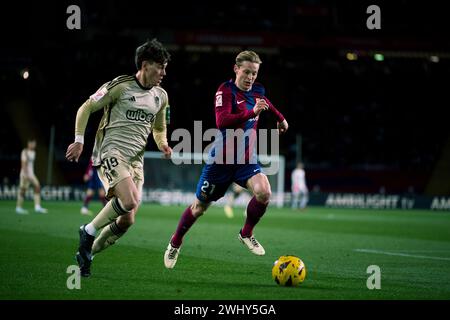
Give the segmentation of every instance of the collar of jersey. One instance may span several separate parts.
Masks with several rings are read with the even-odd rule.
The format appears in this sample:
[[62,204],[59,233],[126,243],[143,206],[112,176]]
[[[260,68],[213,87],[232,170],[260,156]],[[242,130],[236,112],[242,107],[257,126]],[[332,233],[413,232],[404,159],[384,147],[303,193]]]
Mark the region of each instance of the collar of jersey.
[[142,85],[139,81],[135,75],[134,74],[134,78],[139,87],[144,90],[151,90],[152,88],[153,87],[148,87],[142,86]]

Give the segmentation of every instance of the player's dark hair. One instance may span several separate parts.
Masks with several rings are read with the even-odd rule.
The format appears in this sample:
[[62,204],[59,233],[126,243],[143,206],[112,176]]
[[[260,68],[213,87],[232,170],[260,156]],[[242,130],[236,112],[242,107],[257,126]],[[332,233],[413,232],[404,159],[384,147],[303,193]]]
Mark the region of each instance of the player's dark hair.
[[170,59],[170,54],[162,44],[154,38],[152,40],[148,40],[143,44],[136,49],[135,59],[135,63],[138,70],[142,68],[142,62],[145,61],[154,62],[162,64],[167,63]]

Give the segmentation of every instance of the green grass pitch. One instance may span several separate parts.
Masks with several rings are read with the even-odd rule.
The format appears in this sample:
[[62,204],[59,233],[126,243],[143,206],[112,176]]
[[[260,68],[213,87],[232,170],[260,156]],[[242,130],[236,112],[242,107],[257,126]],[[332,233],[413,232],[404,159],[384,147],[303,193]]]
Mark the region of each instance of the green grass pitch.
[[[202,300],[236,300],[369,299],[450,299],[450,216],[449,212],[339,209],[312,207],[303,212],[271,207],[253,232],[266,250],[266,255],[261,257],[253,255],[237,239],[237,234],[244,221],[242,209],[236,207],[234,219],[227,219],[222,208],[214,205],[193,227],[186,236],[175,270],[166,270],[163,263],[163,254],[184,207],[143,204],[137,216],[136,223],[118,243],[95,257],[90,278],[81,278],[81,289],[67,289],[66,282],[70,274],[66,273],[68,266],[76,264],[74,257],[78,243],[78,227],[93,217],[79,215],[80,203],[70,202],[46,202],[49,213],[44,215],[32,213],[22,216],[14,213],[14,201],[2,201],[0,205],[0,270],[1,274],[0,299],[65,299]],[[283,254],[298,255],[304,262],[308,271],[305,282],[296,288],[278,287],[271,277],[272,263]],[[366,285],[369,275],[367,267],[375,264],[381,268],[381,289],[369,290]],[[98,210],[101,206],[94,202],[91,209]]]

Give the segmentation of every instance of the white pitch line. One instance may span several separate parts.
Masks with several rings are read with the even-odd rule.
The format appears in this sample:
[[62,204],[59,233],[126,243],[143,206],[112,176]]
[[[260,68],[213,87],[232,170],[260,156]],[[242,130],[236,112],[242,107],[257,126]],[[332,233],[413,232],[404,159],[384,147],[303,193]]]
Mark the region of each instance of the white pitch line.
[[368,253],[382,254],[386,255],[397,256],[411,257],[413,258],[428,259],[439,260],[450,261],[450,258],[442,257],[427,256],[419,255],[414,255],[402,253],[390,252],[377,250],[365,249],[356,249],[353,251]]
[[446,253],[450,252],[450,250],[448,249],[443,249],[441,250],[397,250],[398,252],[407,253],[416,253],[420,252],[425,253],[442,252],[446,252]]

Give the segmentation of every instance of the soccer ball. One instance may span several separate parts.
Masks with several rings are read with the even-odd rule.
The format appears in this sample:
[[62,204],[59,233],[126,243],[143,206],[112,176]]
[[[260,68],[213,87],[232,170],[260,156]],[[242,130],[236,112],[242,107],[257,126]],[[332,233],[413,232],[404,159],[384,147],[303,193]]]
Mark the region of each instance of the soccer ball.
[[290,255],[286,255],[278,258],[274,263],[272,269],[272,277],[276,283],[282,286],[297,286],[305,280],[306,274],[306,268],[302,260],[295,256]]

